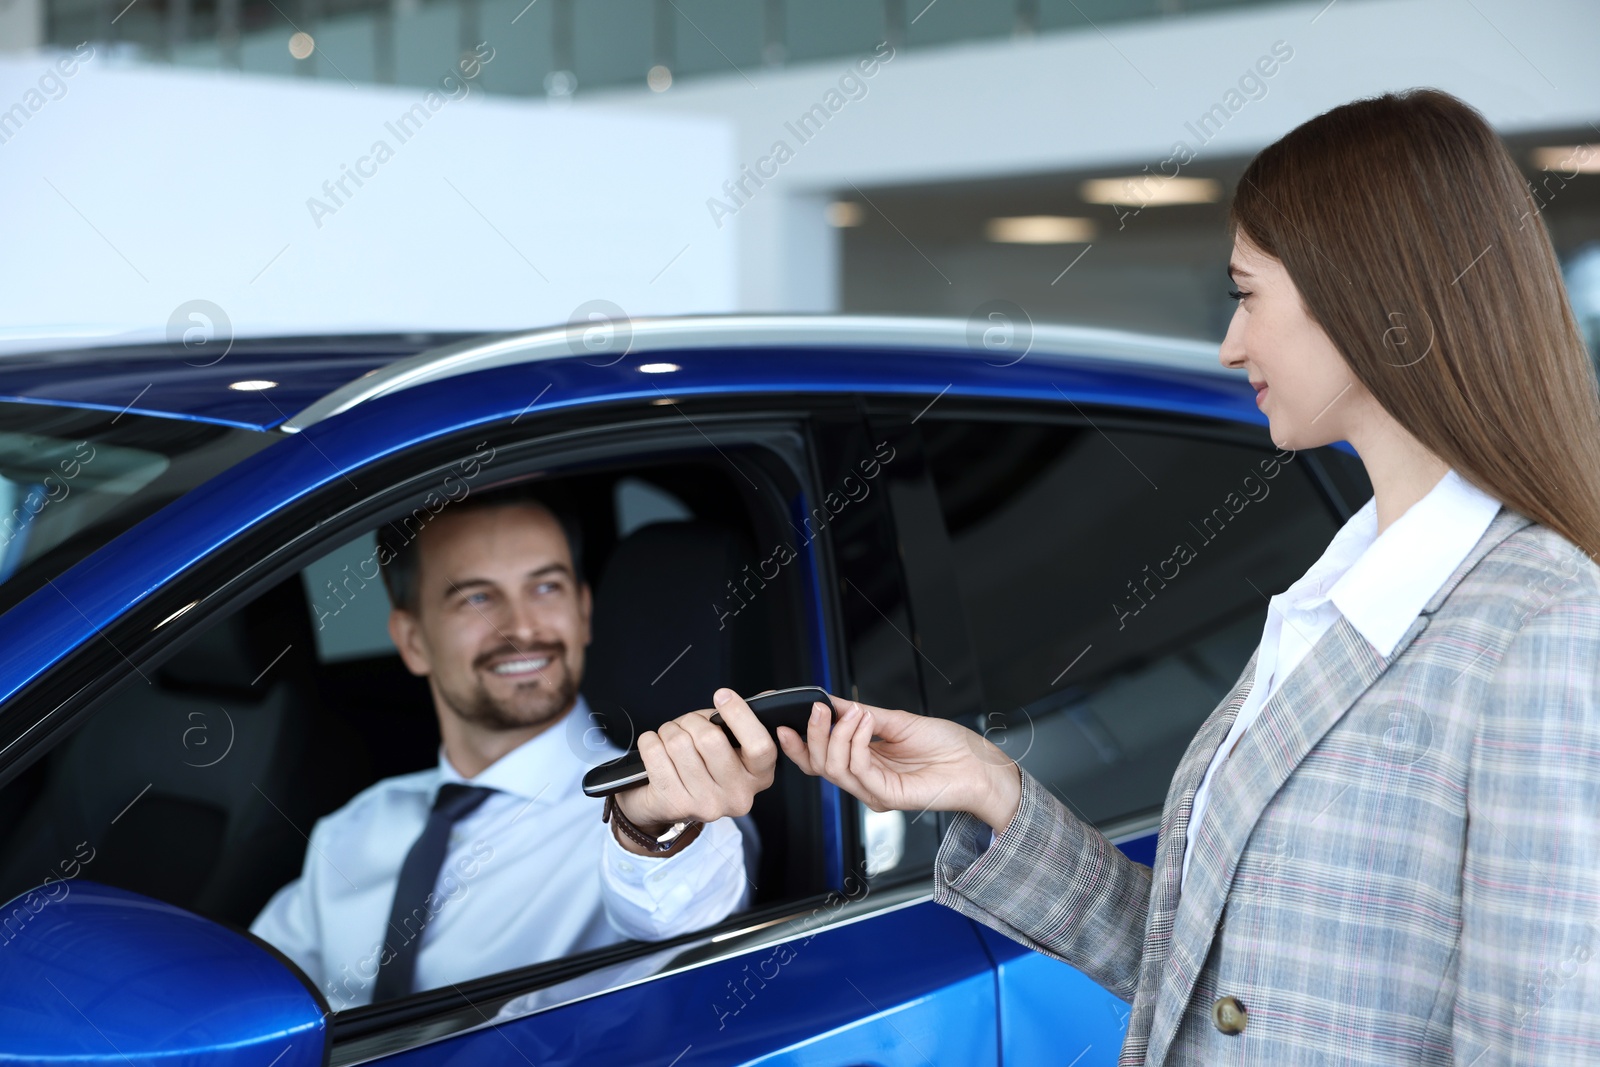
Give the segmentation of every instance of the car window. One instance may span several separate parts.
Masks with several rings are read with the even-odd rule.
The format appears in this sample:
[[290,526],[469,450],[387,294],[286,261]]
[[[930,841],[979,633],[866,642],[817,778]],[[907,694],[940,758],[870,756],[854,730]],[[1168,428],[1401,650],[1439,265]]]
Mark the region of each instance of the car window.
[[955,557],[955,577],[981,679],[983,731],[1085,818],[1101,825],[1161,808],[1178,761],[1199,725],[1229,691],[1260,637],[1269,597],[1297,579],[1325,548],[1337,526],[1295,455],[1203,438],[1100,426],[930,417],[920,422],[928,462]]
[[[848,691],[840,694],[876,706],[925,713],[893,515],[887,486],[899,461],[891,430],[872,429],[857,411],[820,410],[814,419],[824,509],[814,509],[804,528],[813,536],[823,535],[831,542],[837,579],[836,602],[841,629]],[[938,846],[937,816],[930,813],[891,811],[877,812],[858,804],[859,855],[854,861],[875,887],[927,873]]]
[[[227,616],[208,623],[163,663],[114,693],[61,743],[0,790],[0,898],[23,901],[0,918],[0,947],[27,926],[32,901],[43,907],[76,876],[143,893],[239,927],[251,926],[280,892],[325,859],[336,883],[345,869],[363,886],[353,841],[325,856],[312,846],[320,821],[438,763],[438,713],[429,682],[408,672],[388,636],[389,599],[378,566],[376,528],[349,538]],[[783,507],[796,488],[771,472],[786,466],[766,452],[725,443],[707,457],[690,451],[640,464],[547,474],[530,487],[566,514],[596,606],[579,692],[595,715],[559,726],[564,748],[588,765],[599,761],[597,736],[625,749],[639,732],[709,703],[714,688],[727,683],[748,693],[816,681],[805,640],[810,588],[802,566],[760,567],[773,543],[791,537]],[[778,781],[739,824],[748,897],[732,914],[820,893],[825,879],[818,780],[781,766]],[[554,935],[571,955],[647,935],[622,933],[599,906],[597,877],[588,884],[593,912]],[[555,959],[491,938],[458,945],[470,965],[455,982]],[[520,846],[512,818],[461,879],[471,900],[493,901],[494,855],[507,866]],[[553,841],[512,897],[553,877],[574,844]],[[332,966],[314,978],[336,1011],[356,1002],[341,999],[348,974]],[[593,844],[601,803],[576,796],[585,816],[572,832]],[[372,827],[359,842],[403,858],[415,841],[386,840]],[[382,931],[392,901],[373,899],[372,929]],[[443,911],[429,937],[449,939],[450,916]],[[597,871],[602,854],[591,849],[580,862]],[[540,826],[535,796],[525,827]],[[386,525],[404,528],[417,509]],[[419,993],[430,971],[419,965]]]
[[394,648],[388,629],[390,602],[382,585],[378,563],[378,546],[375,532],[368,531],[307,566],[299,575],[313,619],[317,658],[324,664],[394,654]]
[[191,488],[274,440],[269,434],[191,421],[24,403],[0,402],[0,589],[0,611],[4,611],[116,535]]
[[615,536],[619,539],[652,522],[687,521],[694,517],[689,507],[671,493],[641,478],[629,476],[618,480],[613,491],[613,505],[616,517]]

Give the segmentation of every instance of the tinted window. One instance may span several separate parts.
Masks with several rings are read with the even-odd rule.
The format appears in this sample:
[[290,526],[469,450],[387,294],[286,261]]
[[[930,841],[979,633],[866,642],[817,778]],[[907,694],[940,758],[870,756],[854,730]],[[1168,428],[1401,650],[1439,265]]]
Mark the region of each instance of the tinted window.
[[5,610],[122,531],[220,471],[274,440],[271,435],[190,421],[30,404],[0,402],[0,611]]
[[[816,510],[809,526],[825,531],[832,541],[837,582],[836,599],[843,636],[848,690],[841,694],[871,705],[927,713],[920,682],[896,531],[889,503],[889,483],[907,461],[896,446],[897,432],[873,431],[858,414],[834,414],[816,419],[821,499],[834,501],[834,512],[824,523]],[[859,854],[851,860],[876,884],[917,876],[929,870],[939,842],[936,813],[876,811],[859,804]]]
[[1103,823],[1161,806],[1177,763],[1197,728],[1232,686],[1261,635],[1268,598],[1299,577],[1321,553],[1337,526],[1293,454],[1149,432],[1070,425],[929,419],[922,422],[928,460],[956,558],[956,579],[982,681],[984,722],[988,735],[1090,821]]

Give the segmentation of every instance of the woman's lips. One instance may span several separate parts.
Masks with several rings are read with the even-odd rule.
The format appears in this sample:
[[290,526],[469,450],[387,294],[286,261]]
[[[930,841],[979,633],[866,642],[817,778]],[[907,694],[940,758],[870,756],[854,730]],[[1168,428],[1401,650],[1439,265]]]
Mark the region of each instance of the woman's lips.
[[1256,397],[1256,402],[1259,408],[1262,405],[1267,395],[1269,386],[1263,384],[1257,388]]

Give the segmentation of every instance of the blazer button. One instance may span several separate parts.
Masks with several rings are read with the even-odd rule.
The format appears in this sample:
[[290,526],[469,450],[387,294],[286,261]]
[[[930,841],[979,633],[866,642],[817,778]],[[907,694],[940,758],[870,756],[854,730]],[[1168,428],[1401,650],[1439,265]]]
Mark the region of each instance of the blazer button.
[[1247,1022],[1247,1013],[1240,1001],[1232,996],[1222,996],[1215,1001],[1212,1008],[1213,1021],[1216,1027],[1222,1034],[1237,1035],[1245,1030]]

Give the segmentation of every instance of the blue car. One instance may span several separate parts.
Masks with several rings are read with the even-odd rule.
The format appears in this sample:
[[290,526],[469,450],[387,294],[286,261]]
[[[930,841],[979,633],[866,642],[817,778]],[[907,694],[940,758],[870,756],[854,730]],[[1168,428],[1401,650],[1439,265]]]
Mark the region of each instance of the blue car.
[[1275,448],[1243,374],[1219,367],[1214,345],[1099,330],[886,317],[699,317],[610,322],[491,337],[412,335],[237,340],[219,357],[158,344],[8,357],[0,371],[0,900],[0,1063],[179,1065],[851,1065],[1114,1064],[1128,1007],[1078,972],[932,902],[932,866],[946,815],[873,811],[785,760],[751,813],[761,841],[751,905],[713,927],[658,943],[630,941],[368,1006],[330,1012],[325,990],[246,928],[272,894],[299,874],[312,824],[376,780],[433,765],[440,739],[426,684],[405,670],[384,629],[389,605],[372,563],[377,527],[423,521],[468,493],[534,480],[578,513],[597,619],[583,693],[619,746],[730,685],[743,693],[812,683],[866,702],[955,719],[985,734],[1136,860],[1151,861],[1158,817],[1176,763],[1259,639],[1269,596],[1300,576],[1371,489],[1345,446],[1293,453]]

